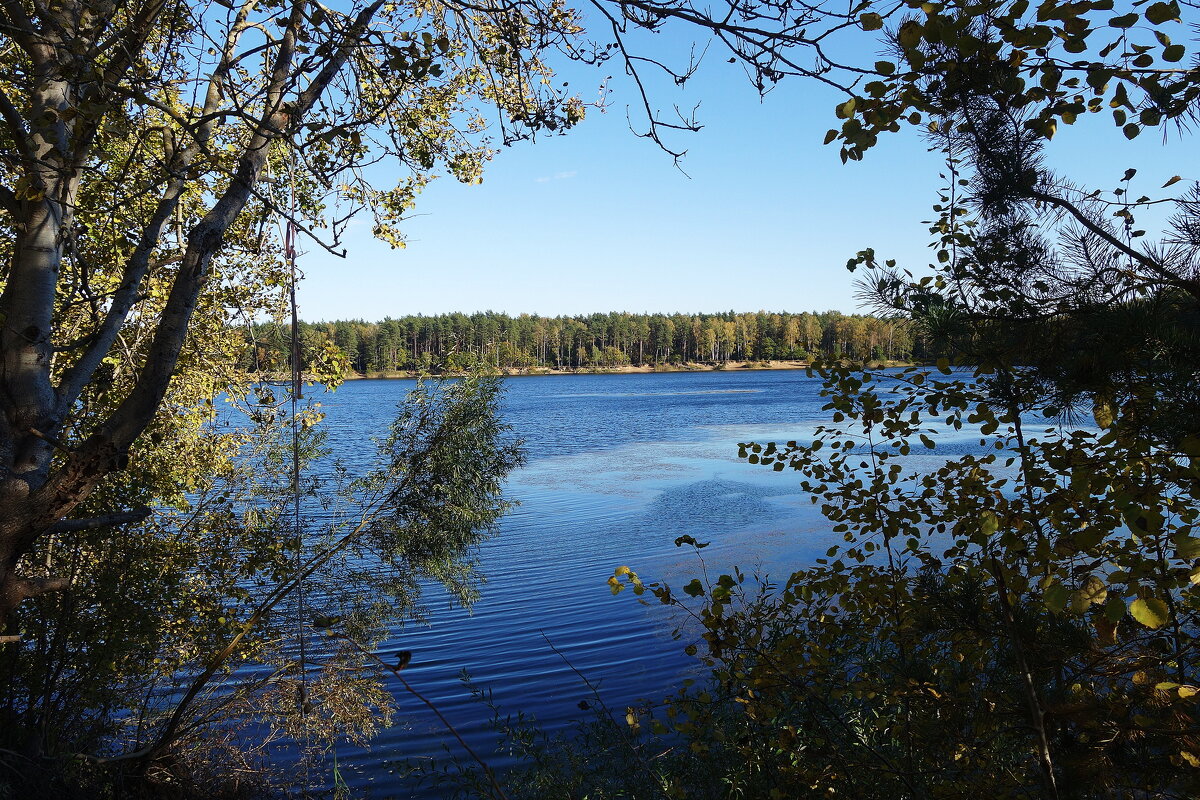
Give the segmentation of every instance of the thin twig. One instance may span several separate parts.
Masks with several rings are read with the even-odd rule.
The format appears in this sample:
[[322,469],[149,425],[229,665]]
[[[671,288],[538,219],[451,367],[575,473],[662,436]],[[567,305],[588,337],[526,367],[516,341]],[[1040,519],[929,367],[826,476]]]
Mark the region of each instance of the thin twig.
[[401,674],[401,668],[387,663],[375,653],[364,648],[356,641],[350,637],[335,633],[334,634],[354,647],[360,652],[392,673],[408,691],[430,709],[462,747],[483,770],[499,800],[508,800],[507,796],[489,765],[472,749],[455,727],[443,714],[434,703],[415,689]]

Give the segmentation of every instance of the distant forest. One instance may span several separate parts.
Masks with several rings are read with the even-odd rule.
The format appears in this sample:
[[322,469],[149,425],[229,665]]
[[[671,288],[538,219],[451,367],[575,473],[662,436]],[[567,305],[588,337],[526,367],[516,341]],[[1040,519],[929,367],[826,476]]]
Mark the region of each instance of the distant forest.
[[[808,359],[816,356],[879,360],[921,360],[927,357],[925,342],[909,320],[845,314],[834,311],[804,313],[736,312],[710,314],[638,314],[618,312],[549,317],[523,314],[517,317],[491,312],[391,318],[373,324],[359,320],[301,323],[302,356],[306,364],[332,347],[344,355],[353,370],[363,374],[404,370],[459,370],[481,363],[500,368],[546,368],[565,369],[693,363],[710,363]],[[287,368],[289,346],[286,330],[274,324],[260,324],[251,329],[252,344],[247,350],[245,367],[262,372]]]

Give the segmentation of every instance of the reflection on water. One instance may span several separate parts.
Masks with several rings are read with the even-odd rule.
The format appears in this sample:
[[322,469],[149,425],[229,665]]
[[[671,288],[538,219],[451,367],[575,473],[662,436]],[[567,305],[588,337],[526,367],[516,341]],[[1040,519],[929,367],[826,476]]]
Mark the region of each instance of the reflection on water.
[[762,392],[762,389],[714,389],[712,390],[675,391],[616,392],[604,393],[597,392],[583,393],[568,393],[547,395],[552,398],[600,398],[613,399],[627,397],[655,397],[720,394],[749,394]]
[[[406,679],[435,702],[477,749],[489,750],[496,742],[484,725],[486,709],[471,700],[458,678],[464,669],[504,707],[532,714],[549,727],[566,725],[590,693],[570,667],[599,685],[610,708],[665,694],[689,662],[670,635],[674,623],[663,608],[640,605],[627,593],[613,597],[605,581],[618,565],[629,565],[647,581],[685,582],[700,569],[695,552],[674,547],[674,539],[685,533],[712,544],[702,552],[709,570],[724,571],[732,564],[779,573],[823,553],[833,539],[791,473],[779,474],[737,460],[738,441],[804,440],[822,419],[819,383],[800,372],[763,371],[538,377],[507,381],[503,415],[526,444],[529,463],[510,478],[509,493],[521,505],[502,521],[500,535],[482,546],[478,559],[488,580],[481,599],[470,611],[450,607],[431,590],[428,627],[408,626],[382,645],[384,651],[407,649],[415,654]],[[368,752],[339,750],[340,770],[349,782],[378,796],[421,797],[387,771],[384,763],[441,753],[444,732],[434,717],[398,686],[392,686],[400,703],[400,723],[377,738]],[[332,448],[350,464],[387,425],[411,381],[355,381],[322,398]],[[547,645],[547,638],[571,661],[569,666]]]

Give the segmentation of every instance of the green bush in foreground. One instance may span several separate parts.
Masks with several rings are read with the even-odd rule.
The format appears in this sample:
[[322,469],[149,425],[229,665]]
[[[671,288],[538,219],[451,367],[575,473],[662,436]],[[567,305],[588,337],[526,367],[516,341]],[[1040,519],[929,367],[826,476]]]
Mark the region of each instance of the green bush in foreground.
[[[972,380],[915,371],[885,377],[838,366],[823,371],[832,425],[819,428],[813,442],[743,446],[745,458],[778,471],[794,469],[844,542],[778,584],[737,571],[677,588],[646,582],[624,566],[609,581],[615,593],[627,588],[686,614],[679,631],[707,671],[703,678],[647,708],[611,710],[597,703],[594,718],[556,740],[543,735],[526,719],[495,718],[517,763],[504,784],[507,797],[670,798],[914,797],[1193,797],[1200,791],[1196,600],[1200,539],[1192,534],[1200,509],[1200,442],[1164,443],[1139,406],[1098,414],[1098,426],[1032,428],[1023,404],[1037,389],[1018,373],[979,375]],[[441,775],[471,797],[496,793],[453,768]],[[924,462],[900,461],[918,452],[926,454]],[[688,536],[676,544],[704,547]]]

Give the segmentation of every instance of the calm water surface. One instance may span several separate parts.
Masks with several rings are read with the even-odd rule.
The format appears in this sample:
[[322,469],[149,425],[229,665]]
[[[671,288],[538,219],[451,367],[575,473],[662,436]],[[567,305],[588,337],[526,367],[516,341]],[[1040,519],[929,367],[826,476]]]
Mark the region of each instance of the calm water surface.
[[[677,586],[700,572],[695,554],[674,547],[674,538],[685,533],[713,544],[702,553],[716,575],[733,564],[778,575],[823,553],[834,539],[790,472],[778,473],[737,460],[737,442],[807,439],[823,420],[818,381],[796,371],[720,372],[532,377],[507,379],[502,416],[526,442],[528,464],[510,477],[507,493],[521,504],[502,521],[499,535],[483,545],[479,561],[488,581],[471,611],[452,607],[434,591],[426,598],[431,614],[428,626],[408,626],[380,649],[407,649],[415,655],[405,677],[443,711],[478,750],[490,751],[496,736],[484,726],[489,711],[471,698],[458,677],[464,669],[506,709],[533,714],[548,729],[560,728],[579,716],[578,703],[591,695],[576,673],[547,645],[547,638],[598,687],[610,707],[623,708],[641,698],[665,696],[690,662],[671,638],[673,623],[664,607],[639,605],[628,591],[614,598],[605,582],[617,566],[629,565],[647,581],[665,579]],[[339,749],[342,774],[358,793],[376,797],[424,797],[387,768],[387,762],[439,754],[448,737],[437,719],[398,684],[391,687],[401,706],[396,725],[374,740],[369,752]],[[412,382],[393,380],[354,381],[321,398],[333,450],[341,457],[371,450],[370,438],[382,434]]]

